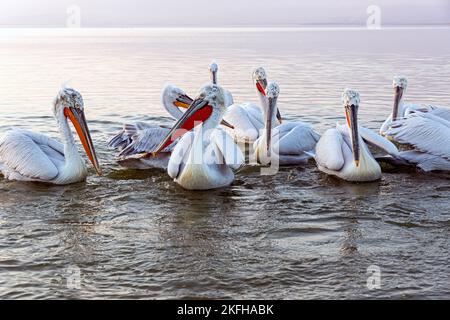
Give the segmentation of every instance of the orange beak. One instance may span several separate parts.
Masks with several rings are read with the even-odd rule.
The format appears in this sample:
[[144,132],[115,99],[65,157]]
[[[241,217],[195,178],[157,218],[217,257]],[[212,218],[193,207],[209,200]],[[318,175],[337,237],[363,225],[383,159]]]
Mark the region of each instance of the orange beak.
[[71,121],[79,137],[85,151],[89,159],[93,165],[98,175],[102,176],[102,172],[100,167],[98,161],[93,143],[91,138],[90,133],[85,117],[84,112],[82,109],[70,107],[65,107],[64,112],[65,116]]
[[185,94],[181,94],[183,95],[179,95],[173,102],[173,105],[177,107],[187,109],[193,101],[194,100],[187,95]]
[[175,100],[174,104],[173,102],[174,106],[186,109],[189,107],[189,104],[182,102],[177,100],[176,102]]

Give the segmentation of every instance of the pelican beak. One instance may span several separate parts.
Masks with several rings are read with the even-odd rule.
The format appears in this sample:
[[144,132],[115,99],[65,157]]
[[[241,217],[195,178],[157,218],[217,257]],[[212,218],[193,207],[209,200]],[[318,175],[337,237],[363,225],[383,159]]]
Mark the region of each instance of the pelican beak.
[[193,129],[195,126],[204,122],[211,116],[213,110],[212,106],[210,106],[208,101],[201,99],[195,99],[192,103],[188,109],[183,115],[175,124],[164,139],[161,142],[158,146],[155,151],[152,152],[153,156],[155,157],[163,150],[179,137],[183,135],[187,132]]
[[267,156],[270,157],[271,155],[271,148],[272,128],[272,120],[274,111],[276,108],[276,104],[277,98],[275,97],[269,97],[268,99],[267,97],[268,109],[266,121],[266,128]]
[[282,124],[282,117],[280,112],[278,108],[277,107],[277,111],[276,116],[280,124]]
[[[192,104],[193,100],[192,98],[185,94],[184,94],[182,95],[181,95],[173,102],[174,106],[181,108],[188,109],[191,104]],[[234,126],[222,119],[221,124],[224,126],[234,129]]]
[[65,116],[70,119],[79,137],[85,151],[89,159],[93,165],[98,175],[102,176],[102,173],[97,157],[93,143],[91,138],[90,133],[85,116],[84,112],[81,108],[67,107],[64,110]]
[[218,85],[217,84],[217,70],[211,70],[211,80],[212,84]]
[[193,101],[190,97],[185,94],[178,96],[174,102],[173,101],[174,106],[181,108],[187,109]]
[[[261,80],[257,80],[256,83],[256,87],[259,92],[264,96],[266,96],[266,92],[265,91],[267,87],[267,80],[265,79]],[[278,108],[277,107],[276,116],[280,124],[283,122],[282,117],[280,112]]]
[[258,91],[259,92],[264,96],[266,96],[266,92],[265,92],[267,85],[267,80],[265,79],[261,79],[263,80],[256,80],[256,87]]
[[394,104],[392,116],[392,121],[396,121],[398,118],[398,114],[400,102],[402,98],[404,90],[402,87],[398,86],[397,85],[394,89]]
[[229,123],[223,119],[221,121],[221,125],[225,126],[231,129],[234,129],[234,126]]
[[360,150],[359,141],[358,122],[357,120],[358,106],[353,105],[348,105],[345,107],[347,123],[349,127],[351,132],[352,148],[353,153],[354,161],[357,167],[359,166],[360,160]]

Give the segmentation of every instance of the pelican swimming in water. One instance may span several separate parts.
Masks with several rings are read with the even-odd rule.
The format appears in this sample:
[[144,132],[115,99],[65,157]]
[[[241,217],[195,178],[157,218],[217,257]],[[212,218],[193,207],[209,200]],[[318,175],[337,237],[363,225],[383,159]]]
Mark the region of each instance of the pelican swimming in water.
[[409,103],[405,103],[404,99],[404,95],[407,88],[408,81],[407,81],[406,77],[400,76],[395,76],[393,82],[394,94],[394,98],[393,111],[383,124],[380,129],[380,134],[385,135],[395,121],[406,118],[410,115],[418,112],[427,113],[437,117],[442,118],[447,121],[450,121],[450,109],[441,107],[433,106],[427,106],[416,104]]
[[[175,141],[164,149],[157,157],[142,157],[142,153],[148,153],[156,148],[160,141],[166,136],[170,129],[153,124],[149,124],[142,122],[138,122],[134,124],[124,124],[123,129],[112,138],[108,145],[111,148],[119,150],[118,159],[119,164],[125,167],[137,169],[142,169],[155,168],[166,169],[172,151],[177,142]],[[184,113],[181,110],[189,107],[193,100],[181,89],[173,85],[166,85],[162,93],[161,100],[164,107],[169,114],[176,120],[180,119]],[[209,69],[212,83],[217,83],[217,77],[218,67],[216,63],[212,62]],[[230,92],[226,91],[226,99],[230,105],[233,99]],[[221,124],[233,129],[230,124],[223,120]]]
[[74,89],[64,88],[58,94],[54,102],[53,111],[64,143],[59,142],[42,134],[22,129],[13,129],[3,135],[0,139],[0,169],[6,179],[22,181],[35,181],[63,185],[84,181],[87,176],[87,168],[77,149],[72,132],[67,121],[71,121],[89,158],[98,174],[101,175],[101,171],[84,114],[84,104],[81,94]]
[[398,143],[412,146],[412,150],[402,151],[397,157],[407,161],[408,163],[416,166],[424,171],[432,171],[437,170],[446,171],[450,171],[450,109],[432,106],[424,106],[408,104],[403,104],[403,96],[407,86],[407,79],[403,77],[395,77],[393,83],[395,95],[393,112],[383,125],[380,132],[392,140]]
[[365,182],[377,180],[381,178],[381,169],[378,163],[374,158],[367,145],[366,142],[376,146],[385,151],[389,154],[396,155],[398,152],[397,148],[388,140],[370,130],[358,125],[358,120],[357,118],[360,99],[359,93],[350,89],[346,89],[342,95],[342,99],[345,111],[347,125],[341,125],[337,124],[336,128],[327,130],[320,139],[316,147],[316,154],[315,158],[319,169],[320,170],[330,175],[334,175],[344,180],[356,182]]
[[[267,76],[265,71],[261,66],[260,68],[255,69],[252,76],[258,97],[260,101],[260,106],[253,103],[234,104],[229,107],[224,119],[234,127],[234,130],[229,134],[232,134],[235,140],[239,142],[252,143],[259,138],[260,135],[266,124],[264,118],[263,106],[266,102],[265,91],[267,84]],[[274,127],[282,122],[281,115],[277,107],[276,114],[276,118],[272,125]]]
[[278,84],[274,82],[268,84],[265,93],[266,98],[262,102],[265,126],[264,129],[265,134],[261,135],[254,143],[255,158],[259,162],[266,162],[265,158],[270,160],[272,151],[278,159],[279,165],[294,165],[304,163],[312,157],[317,143],[320,137],[313,129],[312,126],[304,122],[299,121],[285,122],[272,129],[273,124],[277,122],[276,118],[277,102],[280,90]]
[[385,133],[392,139],[398,143],[405,144],[412,147],[412,150],[402,151],[396,157],[405,160],[410,164],[414,165],[426,172],[431,171],[450,171],[450,122],[429,112],[413,112],[406,118],[395,121]]
[[[118,155],[119,159],[118,162],[123,166],[132,168],[143,169],[151,167],[166,169],[170,154],[175,144],[168,146],[158,157],[140,158],[136,156],[154,149],[171,129],[155,125],[142,122],[138,122],[134,124],[124,124],[123,129],[111,139],[108,146],[120,151]],[[163,90],[161,99],[164,107],[169,114],[177,120],[182,117],[183,113],[180,108],[186,109],[194,101],[181,89],[171,85],[167,85]]]
[[225,99],[222,87],[211,84],[202,88],[198,97],[170,131],[153,153],[156,156],[182,134],[182,137],[174,148],[168,164],[168,174],[176,182],[185,189],[194,190],[203,190],[224,187],[230,185],[234,180],[233,170],[238,169],[244,162],[244,156],[231,137],[224,131],[217,128],[226,112]]

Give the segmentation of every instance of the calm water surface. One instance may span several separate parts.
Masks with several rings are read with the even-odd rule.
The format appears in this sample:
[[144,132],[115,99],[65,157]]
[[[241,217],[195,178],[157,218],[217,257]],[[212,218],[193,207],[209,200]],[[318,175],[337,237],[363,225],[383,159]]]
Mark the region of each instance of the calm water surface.
[[[163,30],[120,31],[86,36],[35,32],[31,35],[0,32],[0,128],[2,132],[13,126],[36,130],[58,138],[50,103],[63,82],[75,87],[84,95],[88,121],[106,175],[99,178],[92,173],[86,183],[62,187],[30,183],[7,182],[0,176],[0,298],[279,298],[283,299],[336,298],[450,298],[449,209],[450,175],[386,171],[381,181],[367,184],[350,184],[322,175],[312,163],[302,167],[283,168],[277,176],[259,176],[259,169],[247,169],[239,173],[232,187],[208,192],[188,192],[175,185],[165,172],[123,170],[115,162],[114,153],[104,146],[124,122],[143,121],[171,125],[172,121],[160,104],[160,91],[166,82],[178,84],[193,96],[208,79],[208,64],[214,57],[220,64],[219,81],[234,94],[235,101],[257,101],[252,85],[251,72],[253,67],[262,65],[281,88],[280,107],[285,118],[309,121],[321,132],[343,119],[339,93],[348,86],[359,90],[362,98],[360,120],[366,126],[376,130],[391,110],[392,100],[392,75],[403,74],[409,78],[408,100],[450,106],[450,28],[370,31],[358,30]],[[381,271],[381,289],[367,289],[367,267],[377,265]],[[80,287],[71,285],[78,269],[81,275]]]

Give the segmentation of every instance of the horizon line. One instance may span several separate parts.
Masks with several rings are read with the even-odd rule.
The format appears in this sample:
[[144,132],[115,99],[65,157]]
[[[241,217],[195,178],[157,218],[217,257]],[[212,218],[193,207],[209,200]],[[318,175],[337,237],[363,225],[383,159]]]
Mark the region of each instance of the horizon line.
[[[67,27],[63,25],[5,25],[0,24],[0,29],[214,29],[255,28],[306,28],[310,27],[314,28],[321,27],[341,27],[345,28],[354,27],[356,28],[361,27],[366,27],[366,24],[362,23],[308,23],[304,24],[298,23],[300,24],[290,24],[254,25],[241,24],[233,25],[198,26],[194,25],[169,25],[165,26],[161,25],[119,25],[99,26],[89,25],[72,28]],[[448,22],[426,23],[384,23],[380,26],[393,27],[417,27],[446,26],[450,26],[450,21]]]

